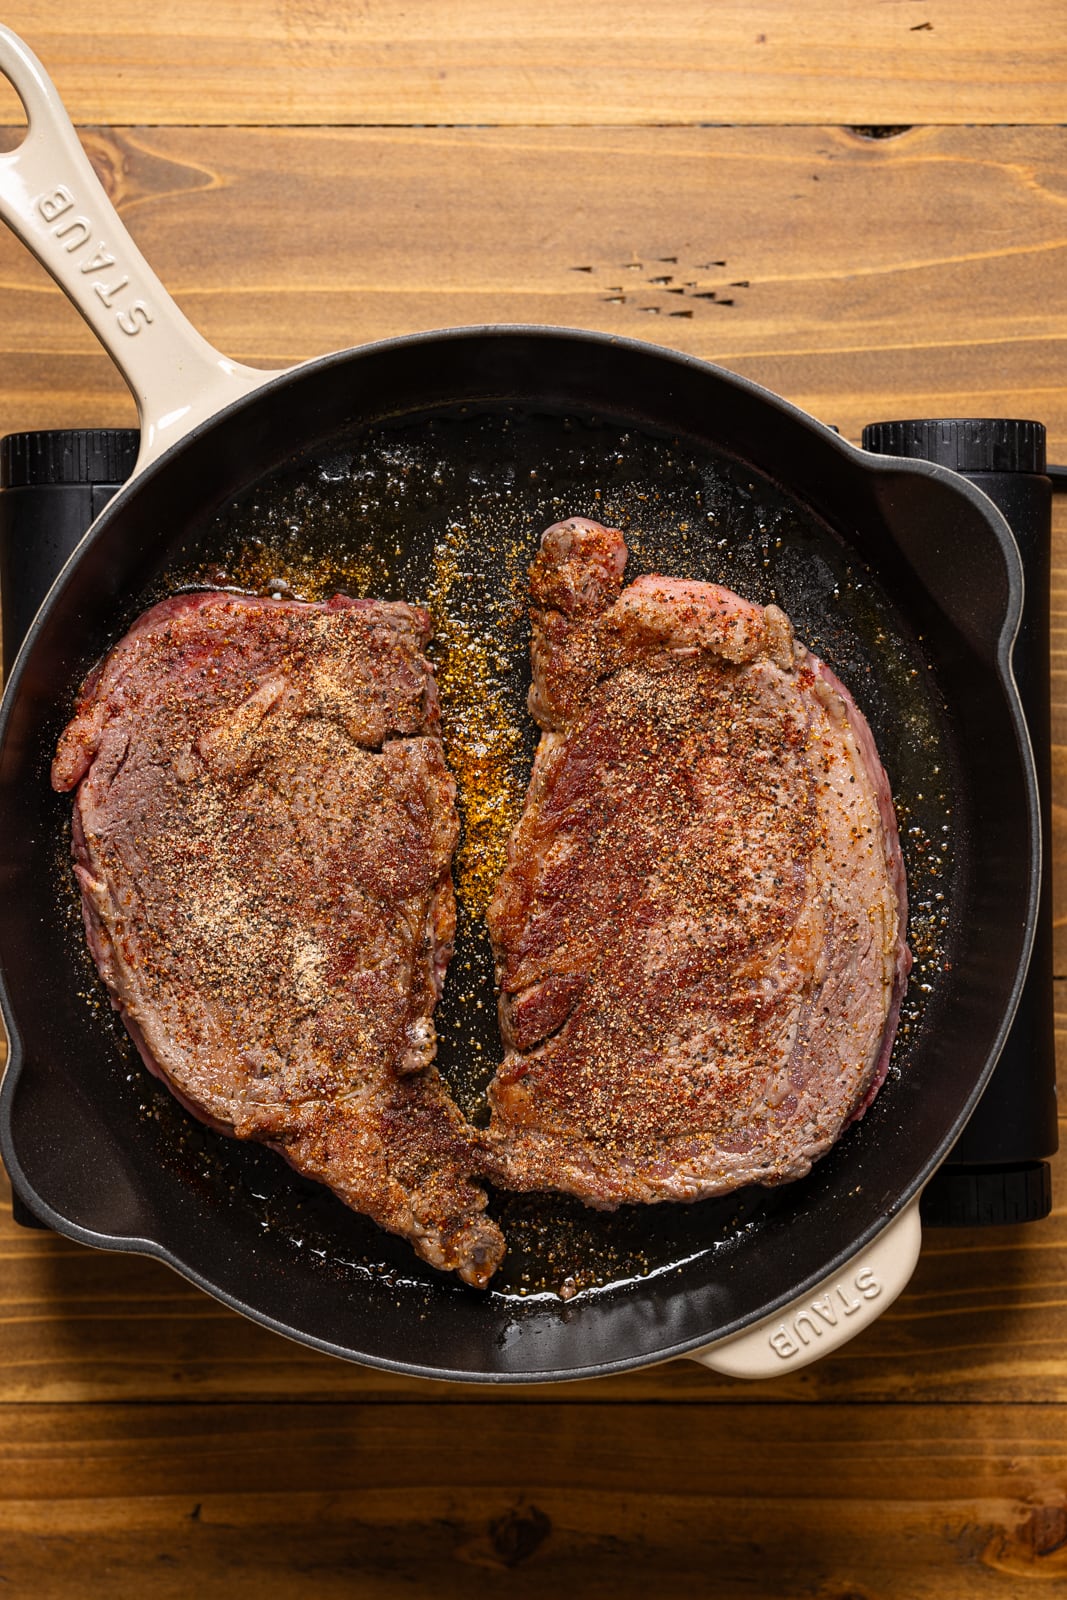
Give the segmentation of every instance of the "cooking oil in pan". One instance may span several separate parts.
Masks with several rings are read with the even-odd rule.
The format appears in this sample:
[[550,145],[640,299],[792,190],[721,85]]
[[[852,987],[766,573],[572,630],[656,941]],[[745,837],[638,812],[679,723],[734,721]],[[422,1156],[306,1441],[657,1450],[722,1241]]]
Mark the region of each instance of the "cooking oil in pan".
[[[483,919],[525,791],[537,733],[525,707],[529,682],[526,572],[544,525],[577,514],[621,528],[630,550],[627,578],[654,571],[718,582],[760,603],[777,603],[789,614],[798,636],[833,667],[865,710],[893,784],[911,896],[909,938],[915,961],[890,1075],[897,1073],[925,1019],[945,962],[952,871],[949,757],[941,711],[917,642],[871,574],[824,524],[749,470],[702,447],[599,420],[497,411],[442,415],[368,429],[295,459],[223,509],[143,603],[180,589],[205,587],[312,601],[334,594],[421,602],[433,615],[446,756],[458,782],[462,835],[455,865],[459,920],[456,950],[437,1015],[440,1066],[468,1117],[485,1121],[485,1090],[500,1058],[491,955]],[[778,1191],[752,1190],[691,1206],[625,1207],[615,1214],[597,1213],[566,1197],[494,1195],[492,1207],[509,1239],[509,1253],[491,1292],[516,1297],[600,1292],[730,1245],[780,1205],[797,1203],[794,1184]],[[269,1227],[328,1272],[378,1277],[391,1286],[447,1288],[405,1251],[263,1150],[233,1144],[201,1127],[131,1066],[144,1114],[159,1125],[161,1157],[199,1185],[224,1184]],[[873,1133],[869,1121],[844,1138]]]

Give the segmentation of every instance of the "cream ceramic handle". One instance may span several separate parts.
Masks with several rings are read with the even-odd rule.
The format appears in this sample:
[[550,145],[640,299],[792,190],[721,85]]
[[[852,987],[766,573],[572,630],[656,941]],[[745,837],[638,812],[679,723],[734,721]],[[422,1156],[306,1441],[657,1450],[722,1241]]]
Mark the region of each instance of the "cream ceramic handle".
[[894,1300],[908,1283],[918,1260],[921,1238],[918,1195],[867,1247],[853,1258],[843,1269],[789,1306],[739,1333],[693,1354],[693,1358],[722,1375],[754,1379],[769,1378],[800,1369],[853,1338],[879,1316]]
[[27,113],[28,131],[17,149],[0,155],[0,215],[67,294],[114,360],[136,399],[142,432],[137,472],[198,423],[277,375],[230,361],[204,340],[174,303],[129,236],[97,178],[55,88],[32,52],[17,35],[0,25],[0,70],[17,92]]

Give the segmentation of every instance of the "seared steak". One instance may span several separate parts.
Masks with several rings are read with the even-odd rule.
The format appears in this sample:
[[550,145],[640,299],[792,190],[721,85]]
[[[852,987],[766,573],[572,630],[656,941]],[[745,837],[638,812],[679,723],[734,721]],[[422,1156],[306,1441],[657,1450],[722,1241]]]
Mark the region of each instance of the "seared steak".
[[519,1189],[559,1188],[603,1208],[629,1201],[696,1200],[752,1183],[775,1184],[801,1177],[869,1105],[885,1075],[910,958],[904,943],[907,892],[888,784],[864,718],[835,675],[796,641],[786,615],[705,583],[645,576],[620,592],[626,549],[620,534],[578,518],[548,529],[531,570],[533,625],[531,709],[543,730],[525,808],[488,916],[497,962],[505,1059],[490,1089],[497,1180]]
[[455,911],[450,868],[458,831],[454,785],[443,760],[436,686],[423,650],[431,631],[427,614],[406,605],[342,599],[310,605],[208,593],[169,599],[145,614],[87,681],[54,761],[52,782],[59,791],[76,788],[72,845],[90,946],[110,995],[146,1063],[193,1113],[223,1132],[266,1143],[388,1230],[407,1238],[424,1260],[484,1286],[504,1252],[500,1231],[483,1214],[485,1193],[471,1178],[480,1137],[460,1116],[433,1064],[436,1047],[433,1013],[453,946]]

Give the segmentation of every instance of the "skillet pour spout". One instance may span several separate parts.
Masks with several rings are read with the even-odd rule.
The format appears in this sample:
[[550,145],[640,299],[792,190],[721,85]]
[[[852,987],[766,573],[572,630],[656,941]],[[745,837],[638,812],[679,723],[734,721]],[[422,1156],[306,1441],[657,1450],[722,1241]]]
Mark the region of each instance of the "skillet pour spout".
[[[145,444],[136,475],[95,522],[40,608],[16,661],[0,715],[0,998],[12,1048],[0,1100],[0,1146],[18,1196],[52,1228],[87,1245],[152,1254],[251,1319],[325,1352],[395,1371],[488,1383],[548,1381],[618,1371],[717,1346],[725,1369],[729,1337],[756,1328],[771,1372],[829,1347],[829,1333],[804,1341],[806,1306],[836,1285],[874,1314],[905,1281],[919,1243],[914,1201],[956,1140],[994,1065],[1017,1002],[1037,915],[1040,833],[1033,760],[1010,664],[1023,591],[1019,558],[1007,525],[981,492],[943,467],[869,457],[782,399],[724,370],[658,347],[568,329],[493,327],[428,332],[323,357],[278,374],[229,363],[188,327],[112,212],[40,65],[10,31],[0,29],[0,67],[24,99],[31,128],[21,148],[0,158],[0,211],[77,304],[118,362],[138,398]],[[942,958],[876,1104],[807,1179],[777,1191],[744,1191],[725,1209],[629,1220],[643,1233],[626,1272],[565,1302],[551,1288],[524,1296],[515,1287],[479,1294],[424,1270],[350,1213],[299,1188],[270,1153],[226,1145],[153,1097],[91,981],[67,875],[67,805],[48,791],[47,766],[84,671],[176,577],[218,557],[230,507],[286,494],[294,475],[340,459],[373,461],[384,440],[470,492],[472,439],[477,442],[520,545],[536,538],[543,494],[648,492],[649,539],[675,537],[653,500],[702,506],[673,555],[708,576],[727,555],[761,582],[764,537],[740,508],[773,506],[783,546],[772,572],[783,607],[844,676],[875,722],[898,797],[921,808],[936,790],[953,842],[937,945]],[[128,279],[127,319],[143,304],[130,334],[56,236],[69,213],[86,216]],[[398,573],[428,575],[448,524],[463,519],[484,547],[486,505],[436,503],[430,494],[399,536]],[[516,465],[525,449],[540,456],[540,488],[518,494]],[[795,1357],[768,1343],[782,1323]],[[865,1297],[856,1278],[868,1270],[880,1291]],[[867,1311],[837,1319],[842,1330],[868,1320]]]

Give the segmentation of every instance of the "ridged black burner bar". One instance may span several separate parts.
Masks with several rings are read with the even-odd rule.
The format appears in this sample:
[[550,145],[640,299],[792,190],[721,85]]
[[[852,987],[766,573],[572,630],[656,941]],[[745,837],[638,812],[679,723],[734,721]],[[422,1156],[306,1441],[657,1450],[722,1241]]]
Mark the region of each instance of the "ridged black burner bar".
[[19,432],[0,439],[0,586],[3,632],[3,667],[5,679],[25,635],[47,591],[88,528],[132,472],[138,452],[139,432],[129,428]]
[[946,418],[879,422],[863,429],[863,447],[873,453],[931,461],[967,477],[993,501],[1014,533],[1025,571],[1024,611],[1013,654],[1014,673],[1028,723],[1041,795],[1043,844],[1041,902],[1032,960],[1017,1015],[992,1078],[957,1144],[923,1193],[922,1218],[930,1226],[967,1226],[1017,1223],[1044,1219],[1052,1209],[1050,1157],[1058,1147],[1053,1012],[1053,955],[1051,887],[1051,782],[1049,617],[1051,498],[1054,488],[1067,487],[1062,469],[1046,470],[1046,428],[1040,423],[1018,419]]

